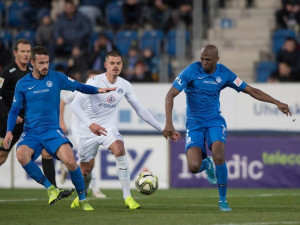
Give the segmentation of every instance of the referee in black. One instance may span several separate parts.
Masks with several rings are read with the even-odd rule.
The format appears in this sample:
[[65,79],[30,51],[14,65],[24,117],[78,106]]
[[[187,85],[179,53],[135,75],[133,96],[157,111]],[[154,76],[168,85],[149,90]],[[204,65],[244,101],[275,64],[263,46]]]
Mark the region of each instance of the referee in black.
[[[32,71],[32,69],[28,65],[31,55],[31,49],[32,47],[30,41],[25,39],[21,39],[16,42],[14,49],[14,54],[15,60],[11,64],[4,68],[0,75],[0,166],[5,162],[7,158],[10,151],[14,145],[19,139],[23,131],[24,119],[24,109],[21,110],[17,119],[17,123],[13,131],[13,140],[12,140],[9,148],[5,149],[3,145],[3,141],[6,134],[8,114],[12,105],[12,100],[13,102],[15,88],[17,81]],[[42,164],[43,170],[45,175],[54,186],[56,186],[55,173],[55,169],[53,159],[44,157],[42,160]],[[62,192],[63,197],[67,197],[73,192],[73,188],[72,190],[66,190]]]

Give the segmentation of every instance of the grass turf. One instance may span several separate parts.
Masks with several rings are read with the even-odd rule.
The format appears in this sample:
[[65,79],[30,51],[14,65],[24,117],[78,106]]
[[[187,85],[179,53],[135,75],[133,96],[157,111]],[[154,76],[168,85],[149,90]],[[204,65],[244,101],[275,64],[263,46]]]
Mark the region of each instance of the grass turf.
[[109,197],[105,199],[88,198],[90,203],[96,210],[87,212],[79,209],[71,209],[70,205],[75,196],[75,194],[58,202],[53,206],[49,206],[46,190],[42,189],[0,189],[0,225],[16,225],[20,224],[25,225],[75,225],[79,224],[86,225],[102,224],[143,225],[191,225],[198,224],[251,225],[300,224],[300,208],[299,204],[300,196],[300,189],[228,189],[228,200],[230,207],[234,210],[231,212],[220,212],[218,208],[218,195],[216,189],[179,189],[159,190],[154,194],[150,196],[145,196],[132,189],[132,196],[141,204],[142,208],[137,210],[129,210],[124,205],[121,190],[101,190]]

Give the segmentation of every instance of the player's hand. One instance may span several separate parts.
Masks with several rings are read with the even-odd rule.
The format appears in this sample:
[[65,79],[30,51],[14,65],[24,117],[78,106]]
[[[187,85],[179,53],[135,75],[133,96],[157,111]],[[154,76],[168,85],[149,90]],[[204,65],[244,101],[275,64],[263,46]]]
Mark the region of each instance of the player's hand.
[[5,149],[9,149],[11,142],[13,138],[12,132],[8,131],[10,132],[7,132],[5,138],[4,139],[4,143],[3,141],[4,147]]
[[169,136],[173,141],[177,142],[180,137],[180,133],[176,131],[175,130],[173,126],[174,125],[168,125],[166,124],[165,128],[162,133],[163,133],[164,137],[167,139]]
[[16,122],[16,124],[20,124],[23,123],[23,119],[19,116],[18,115]]
[[116,87],[112,87],[114,88],[98,88],[98,93],[105,93],[109,92],[114,91],[118,88]]
[[291,113],[289,108],[287,104],[279,102],[277,105],[278,109],[282,112],[288,116],[290,115],[291,117]]
[[99,136],[104,135],[105,137],[107,132],[106,129],[97,124],[93,123],[89,126],[89,127],[92,132],[96,135]]

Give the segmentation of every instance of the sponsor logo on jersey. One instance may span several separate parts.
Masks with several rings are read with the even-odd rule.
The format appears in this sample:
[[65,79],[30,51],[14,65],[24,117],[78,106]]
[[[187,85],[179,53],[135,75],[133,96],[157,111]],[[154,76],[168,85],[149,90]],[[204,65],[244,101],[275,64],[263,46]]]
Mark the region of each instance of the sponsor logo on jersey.
[[100,107],[109,108],[116,108],[117,105],[115,104],[113,105],[102,103],[99,104]]
[[114,95],[110,95],[107,99],[107,102],[111,104],[115,103],[116,101],[116,99]]
[[47,87],[52,87],[53,86],[53,82],[51,81],[47,81],[46,84]]
[[237,86],[240,87],[240,86],[243,82],[238,76],[234,81],[233,83]]
[[13,68],[8,71],[11,73],[13,72],[16,71],[16,68]]
[[181,84],[182,80],[178,77],[176,77],[175,81],[180,85],[182,85],[182,82]]
[[38,94],[48,92],[51,90],[47,89],[43,89],[41,90],[33,91],[33,94]]
[[4,83],[5,79],[0,77],[0,87],[1,89]]
[[213,85],[219,84],[217,82],[213,81],[205,81],[204,79],[203,83],[208,84],[215,84]]
[[221,77],[217,77],[216,80],[217,83],[221,83],[222,81]]
[[122,94],[124,92],[122,88],[120,88],[116,91],[120,94]]

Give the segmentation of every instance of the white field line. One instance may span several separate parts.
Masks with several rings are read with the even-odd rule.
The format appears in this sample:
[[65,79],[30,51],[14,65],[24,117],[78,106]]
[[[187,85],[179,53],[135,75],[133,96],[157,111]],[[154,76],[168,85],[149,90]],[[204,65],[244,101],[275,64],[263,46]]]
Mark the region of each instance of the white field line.
[[299,224],[299,221],[280,221],[278,222],[253,222],[241,223],[237,223],[221,224],[213,224],[216,225],[279,225],[277,224],[282,225],[288,225]]

